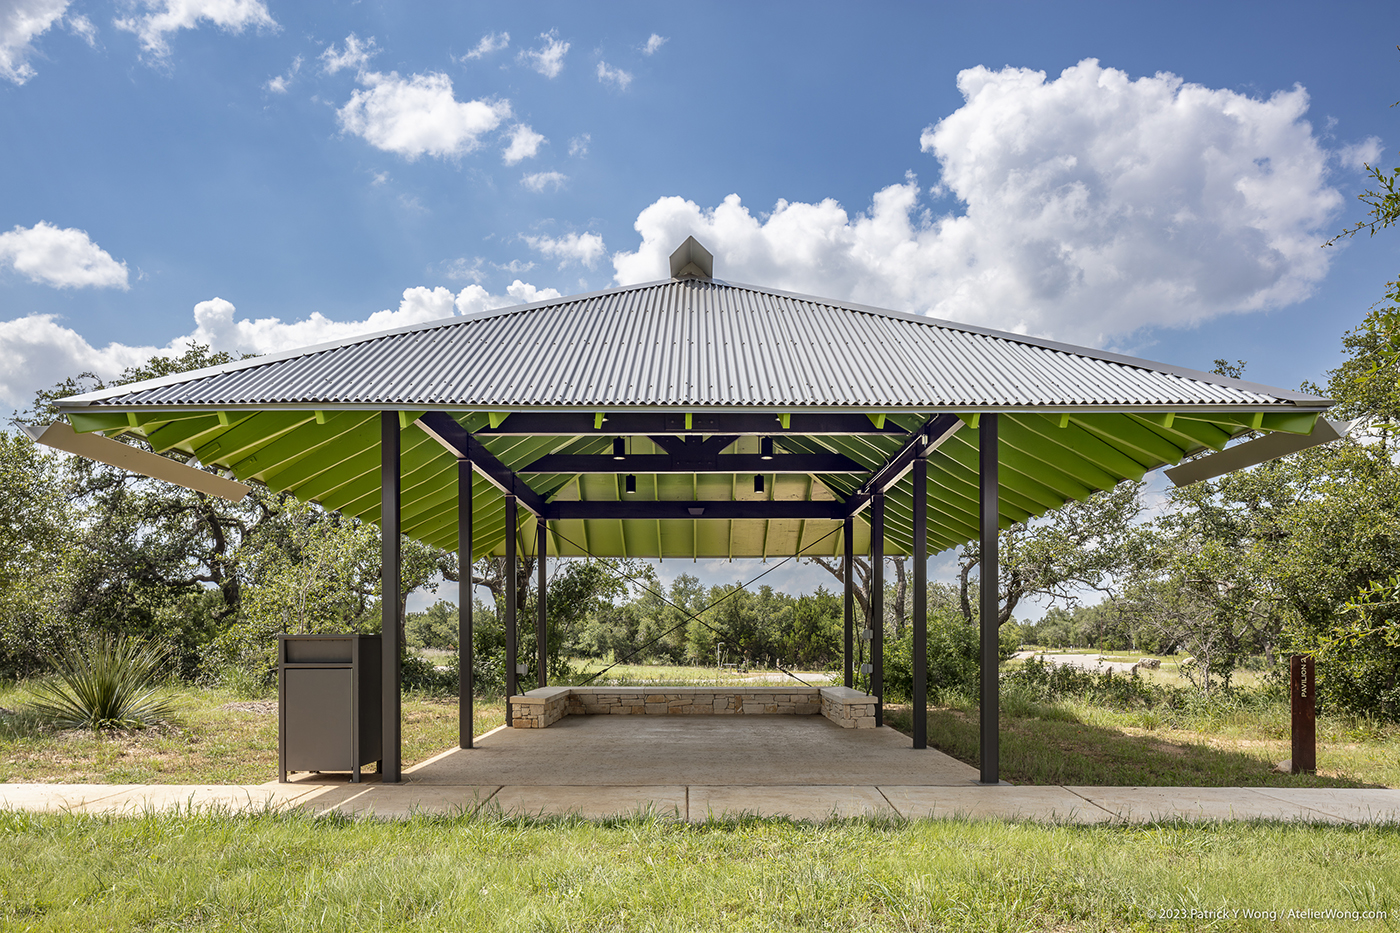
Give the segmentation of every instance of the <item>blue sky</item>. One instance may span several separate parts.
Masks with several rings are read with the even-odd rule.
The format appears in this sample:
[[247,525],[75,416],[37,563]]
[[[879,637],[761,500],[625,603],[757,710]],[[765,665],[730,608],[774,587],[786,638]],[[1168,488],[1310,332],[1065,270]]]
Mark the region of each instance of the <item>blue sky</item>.
[[664,255],[690,232],[712,248],[719,277],[924,312],[1207,368],[1216,356],[1248,360],[1250,378],[1291,388],[1337,363],[1341,338],[1396,275],[1400,240],[1392,234],[1322,252],[1316,246],[1357,216],[1362,160],[1399,165],[1400,9],[1393,4],[1062,4],[480,4],[287,3],[271,0],[0,0],[0,408],[23,408],[35,389],[86,368],[110,376],[154,351],[198,340],[249,353],[544,296],[662,277]]

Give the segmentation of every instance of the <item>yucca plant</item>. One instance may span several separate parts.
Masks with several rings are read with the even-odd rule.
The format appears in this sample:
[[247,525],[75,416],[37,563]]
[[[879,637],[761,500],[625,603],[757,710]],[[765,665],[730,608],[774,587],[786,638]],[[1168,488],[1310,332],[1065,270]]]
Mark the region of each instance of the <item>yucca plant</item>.
[[49,659],[58,672],[55,678],[42,681],[30,688],[37,699],[30,704],[30,710],[50,725],[68,729],[138,729],[168,721],[173,713],[172,701],[158,680],[169,659],[169,650],[152,641],[130,637],[103,635],[85,646],[72,646],[61,655]]

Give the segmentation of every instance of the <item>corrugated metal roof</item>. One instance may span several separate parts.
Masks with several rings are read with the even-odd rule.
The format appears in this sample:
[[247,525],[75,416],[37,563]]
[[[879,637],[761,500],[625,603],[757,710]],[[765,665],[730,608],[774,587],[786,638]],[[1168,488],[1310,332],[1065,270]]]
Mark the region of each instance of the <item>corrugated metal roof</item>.
[[65,399],[62,408],[177,406],[357,406],[393,408],[549,409],[688,408],[985,410],[1008,409],[1146,409],[1326,407],[1327,400],[1103,352],[906,314],[714,280],[683,279],[626,287],[426,324]]

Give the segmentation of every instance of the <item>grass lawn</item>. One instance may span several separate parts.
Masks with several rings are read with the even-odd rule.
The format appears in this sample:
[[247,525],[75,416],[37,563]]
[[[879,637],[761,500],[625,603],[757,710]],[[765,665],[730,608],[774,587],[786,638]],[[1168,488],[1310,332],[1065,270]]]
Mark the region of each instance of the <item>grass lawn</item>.
[[[1001,777],[1015,784],[1142,786],[1400,787],[1400,728],[1326,718],[1318,719],[1317,775],[1276,774],[1272,770],[1276,763],[1290,757],[1288,709],[1283,705],[1260,714],[1239,712],[1216,717],[1163,718],[1151,711],[1118,712],[1070,700],[1049,704],[1019,704],[1013,709],[1002,706],[1000,751]],[[980,764],[977,709],[939,707],[929,709],[928,744],[973,765]],[[886,724],[909,734],[912,714],[908,706],[886,706]]]
[[[779,820],[728,820],[692,825],[645,817],[601,822],[516,820],[487,815],[385,822],[284,815],[167,814],[120,818],[0,812],[0,928],[30,930],[497,930],[814,931],[1033,930],[1082,931],[1184,929],[1281,930],[1394,929],[1400,916],[1400,829],[1245,823],[1080,827],[993,821],[847,821],[816,825]],[[1361,919],[1296,919],[1288,911],[1362,913]],[[1224,909],[1224,921],[1202,916]]]
[[[1400,786],[1400,727],[1322,717],[1319,721],[1318,776],[1272,774],[1273,764],[1289,756],[1287,707],[1224,711],[1209,716],[1146,710],[1119,712],[1075,701],[1036,704],[1005,695],[1002,713],[1002,775],[1012,783],[1138,786]],[[234,707],[247,699],[217,688],[182,688],[177,695],[178,725],[132,733],[102,734],[48,731],[24,716],[0,715],[0,782],[123,783],[262,783],[276,778],[277,717]],[[404,764],[409,766],[457,744],[456,701],[409,694],[404,698]],[[929,744],[974,765],[978,763],[977,712],[968,706],[931,708]],[[605,679],[622,683],[714,684],[714,668],[619,665]],[[503,701],[477,699],[474,730],[477,736],[504,722]],[[16,710],[28,700],[22,687],[0,687],[0,707]],[[907,707],[887,707],[887,723],[908,733],[910,716]],[[771,671],[724,677],[730,683],[760,683]]]
[[[277,715],[236,709],[229,704],[248,702],[246,698],[217,688],[182,688],[176,693],[177,725],[129,733],[97,734],[85,731],[56,732],[42,728],[27,716],[0,716],[0,782],[195,784],[210,783],[255,784],[277,779]],[[459,736],[456,699],[438,699],[409,694],[404,697],[403,762],[406,767],[456,745]],[[475,735],[504,723],[504,701],[478,699],[474,706]],[[28,699],[23,687],[0,687],[0,708],[20,709]]]

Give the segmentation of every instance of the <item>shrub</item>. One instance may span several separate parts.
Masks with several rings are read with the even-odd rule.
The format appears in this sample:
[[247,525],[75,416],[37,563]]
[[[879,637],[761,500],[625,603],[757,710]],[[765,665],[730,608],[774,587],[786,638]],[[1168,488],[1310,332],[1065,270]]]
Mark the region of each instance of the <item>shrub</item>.
[[159,679],[170,658],[169,650],[156,643],[135,638],[103,635],[83,648],[72,647],[50,661],[58,670],[56,679],[40,681],[30,689],[38,698],[30,704],[30,710],[44,721],[61,728],[112,729],[138,729],[168,721],[173,713],[171,699],[164,691]]
[[[929,613],[927,633],[927,685],[930,696],[935,696],[953,689],[959,689],[978,696],[980,680],[980,652],[979,629],[953,613]],[[902,636],[885,645],[885,688],[888,698],[909,699],[913,691],[912,630],[908,627]],[[1021,629],[1009,621],[1000,628],[999,660],[1005,661],[1017,650]]]
[[1025,690],[1043,702],[1074,698],[1117,709],[1148,708],[1162,705],[1179,706],[1181,692],[1151,684],[1134,673],[1129,675],[1090,671],[1068,665],[1053,665],[1035,656],[1026,660],[1022,668],[1008,673],[1002,679],[1002,689],[1015,688]]

